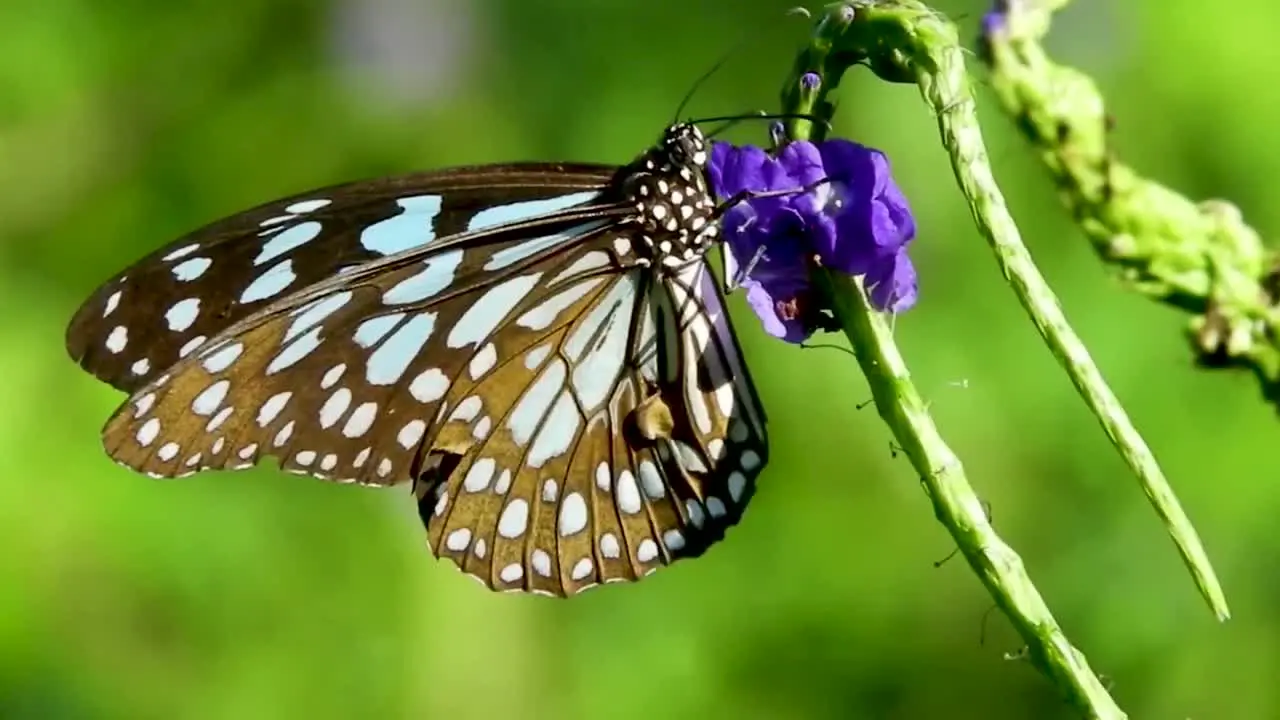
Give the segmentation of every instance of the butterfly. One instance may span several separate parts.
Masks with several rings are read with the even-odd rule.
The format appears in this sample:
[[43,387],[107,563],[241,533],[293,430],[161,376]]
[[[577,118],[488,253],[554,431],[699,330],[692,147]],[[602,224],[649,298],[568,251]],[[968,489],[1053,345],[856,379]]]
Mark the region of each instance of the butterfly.
[[102,285],[76,312],[65,335],[68,352],[86,371],[129,395],[102,430],[105,449],[117,463],[156,478],[181,477],[205,470],[248,468],[272,456],[286,472],[375,486],[406,484],[413,490],[431,550],[494,590],[569,596],[598,584],[638,579],[679,559],[700,555],[741,518],[768,455],[766,420],[706,253],[719,239],[721,208],[707,182],[708,140],[693,123],[668,126],[659,142],[625,166],[531,163],[463,167],[332,186],[272,202],[208,225],[152,253]]

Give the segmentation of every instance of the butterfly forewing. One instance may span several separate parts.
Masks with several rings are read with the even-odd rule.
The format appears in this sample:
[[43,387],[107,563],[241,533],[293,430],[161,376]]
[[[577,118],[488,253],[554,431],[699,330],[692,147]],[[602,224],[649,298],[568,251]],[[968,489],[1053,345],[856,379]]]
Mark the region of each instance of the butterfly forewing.
[[67,352],[88,371],[121,390],[134,391],[235,322],[299,290],[361,264],[470,231],[521,221],[593,201],[615,172],[607,166],[526,164],[463,168],[352,183],[313,191],[269,203],[199,229],[154,252],[100,287],[78,310],[67,331]]
[[767,457],[765,418],[704,254],[717,229],[703,171],[706,149],[697,130],[676,125],[659,146],[619,171],[590,166],[513,166],[456,170],[321,190],[273,203],[210,226],[162,249],[99,290],[75,316],[67,347],[88,371],[133,394],[103,431],[107,449],[120,463],[158,477],[182,476],[203,469],[244,468],[274,456],[287,471],[382,486],[411,480],[432,551],[493,588],[566,596],[602,582],[634,580],[678,559],[699,555],[740,518]]

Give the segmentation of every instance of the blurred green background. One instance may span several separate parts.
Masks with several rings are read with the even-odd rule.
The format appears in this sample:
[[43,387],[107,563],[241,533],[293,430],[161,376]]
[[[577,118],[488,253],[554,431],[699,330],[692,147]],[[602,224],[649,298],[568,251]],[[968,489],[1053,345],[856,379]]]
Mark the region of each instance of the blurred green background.
[[[962,561],[933,566],[953,549],[904,458],[894,458],[854,361],[839,351],[787,347],[766,337],[739,298],[733,308],[772,421],[773,455],[748,518],[708,555],[631,586],[600,589],[569,602],[490,594],[428,553],[407,493],[335,486],[264,470],[159,483],[115,467],[100,450],[97,431],[122,397],[80,372],[62,351],[63,328],[77,304],[107,275],[184,231],[264,200],[344,180],[451,164],[522,159],[627,160],[655,137],[694,78],[732,49],[728,64],[697,95],[688,112],[700,116],[770,108],[809,24],[782,14],[795,0],[329,0],[189,0],[8,0],[0,6],[0,703],[0,718],[1070,718],[1051,685],[1026,665],[1001,659],[1021,644]],[[944,432],[1063,624],[1134,718],[1280,718],[1280,563],[1277,422],[1248,375],[1194,371],[1179,332],[1186,318],[1117,288],[1066,219],[1044,174],[987,95],[983,110],[993,160],[1028,242],[1097,360],[1158,455],[1200,530],[1232,601],[1234,620],[1216,625],[1135,483],[1032,330],[970,223],[931,123],[914,90],[854,73],[841,91],[838,133],[887,150],[919,217],[920,305],[897,321],[898,338]],[[1273,180],[1280,172],[1280,84],[1257,81],[1272,72],[1280,4],[1238,0],[1222,14],[1189,0],[1081,1],[1059,19],[1050,48],[1096,75],[1111,102],[1120,156],[1195,197],[1229,197],[1265,235],[1280,227]],[[940,2],[972,38],[985,3]],[[759,127],[741,129],[736,139],[761,141]]]

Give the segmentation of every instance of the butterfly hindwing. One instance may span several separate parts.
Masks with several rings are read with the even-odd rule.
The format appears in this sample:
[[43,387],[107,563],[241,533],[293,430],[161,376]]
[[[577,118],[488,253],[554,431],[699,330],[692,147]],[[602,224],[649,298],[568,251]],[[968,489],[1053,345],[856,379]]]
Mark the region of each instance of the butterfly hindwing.
[[563,315],[564,323],[512,357],[504,368],[477,384],[450,392],[452,402],[468,411],[441,428],[435,453],[458,453],[450,475],[419,486],[420,509],[434,553],[449,559],[493,589],[569,595],[603,582],[635,580],[678,559],[699,555],[740,518],[768,452],[763,415],[724,311],[719,289],[705,263],[700,260],[658,282],[643,269],[580,281],[575,288],[583,306]]
[[158,250],[102,285],[78,310],[67,330],[67,352],[89,372],[119,389],[132,392],[232,324],[302,288],[359,265],[446,238],[538,216],[591,201],[609,181],[614,169],[605,166],[527,164],[462,168],[357,182],[311,191],[263,205],[196,230]]

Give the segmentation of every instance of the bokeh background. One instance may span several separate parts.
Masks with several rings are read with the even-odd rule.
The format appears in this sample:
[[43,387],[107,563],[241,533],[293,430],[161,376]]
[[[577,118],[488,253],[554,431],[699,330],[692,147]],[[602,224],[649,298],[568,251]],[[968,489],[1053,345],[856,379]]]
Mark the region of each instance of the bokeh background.
[[[766,337],[739,298],[733,308],[772,424],[773,458],[746,521],[709,554],[631,586],[600,589],[568,602],[490,594],[428,554],[407,493],[335,486],[265,470],[160,483],[120,470],[101,453],[97,431],[122,397],[77,370],[61,348],[64,325],[79,302],[113,271],[186,230],[267,199],[348,179],[463,163],[526,159],[627,160],[654,138],[694,79],[728,52],[731,59],[698,93],[688,112],[702,116],[776,107],[777,90],[810,26],[783,13],[794,0],[326,0],[120,0],[8,0],[0,5],[0,718],[10,719],[287,718],[1069,718],[1053,687],[1025,664],[1003,660],[1020,642],[961,560],[934,567],[952,548],[904,459],[894,457],[854,361],[841,351],[787,347]],[[1046,177],[986,94],[983,110],[992,157],[1029,245],[1097,360],[1158,455],[1202,534],[1233,604],[1234,620],[1215,624],[1132,478],[1028,324],[967,217],[931,123],[914,90],[853,73],[842,90],[837,132],[887,150],[919,217],[920,306],[897,320],[897,336],[943,431],[1068,632],[1134,718],[1280,718],[1280,562],[1277,421],[1248,375],[1194,370],[1180,334],[1185,317],[1119,289],[1066,220]],[[1118,121],[1114,143],[1124,158],[1195,197],[1229,197],[1266,236],[1280,228],[1274,181],[1280,174],[1280,84],[1257,81],[1273,71],[1280,6],[1245,0],[1218,14],[1191,0],[1080,1],[1059,19],[1050,48],[1098,77]],[[939,2],[973,38],[984,2]],[[739,130],[737,140],[763,140],[758,126]]]

